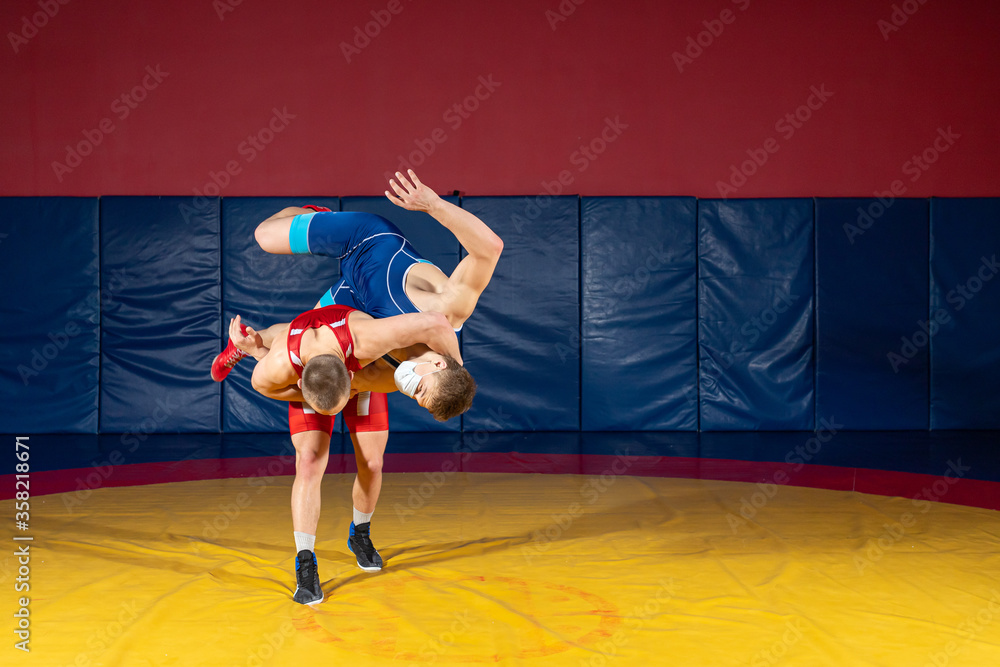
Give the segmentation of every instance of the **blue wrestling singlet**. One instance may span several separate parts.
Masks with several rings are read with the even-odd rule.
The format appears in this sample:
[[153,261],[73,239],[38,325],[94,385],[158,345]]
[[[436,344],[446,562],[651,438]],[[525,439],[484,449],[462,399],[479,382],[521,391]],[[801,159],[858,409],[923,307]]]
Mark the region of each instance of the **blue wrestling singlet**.
[[381,216],[360,212],[317,212],[294,216],[289,233],[290,248],[294,254],[310,254],[334,257],[341,260],[342,279],[323,295],[319,305],[347,305],[379,318],[420,311],[405,293],[406,274],[414,264],[429,262],[421,257],[397,227]]

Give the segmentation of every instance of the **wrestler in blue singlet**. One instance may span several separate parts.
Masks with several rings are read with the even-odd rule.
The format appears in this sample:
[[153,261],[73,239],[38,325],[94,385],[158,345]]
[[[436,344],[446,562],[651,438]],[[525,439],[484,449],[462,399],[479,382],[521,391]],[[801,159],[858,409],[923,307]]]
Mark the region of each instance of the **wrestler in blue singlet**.
[[341,260],[341,280],[323,295],[319,305],[347,305],[379,318],[420,311],[405,294],[405,282],[408,271],[416,263],[431,263],[422,258],[394,224],[378,215],[361,212],[316,212],[294,216],[289,233],[290,248],[294,254],[310,254],[334,257]]

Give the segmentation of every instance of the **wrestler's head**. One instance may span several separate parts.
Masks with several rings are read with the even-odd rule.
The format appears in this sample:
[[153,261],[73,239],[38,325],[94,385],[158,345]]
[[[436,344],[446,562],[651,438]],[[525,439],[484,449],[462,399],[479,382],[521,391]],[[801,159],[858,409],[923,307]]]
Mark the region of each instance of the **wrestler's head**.
[[312,358],[305,364],[299,384],[304,398],[311,408],[324,415],[333,415],[342,411],[350,396],[351,375],[340,358],[331,354],[324,354]]
[[413,398],[439,421],[445,421],[467,411],[471,406],[476,389],[476,384],[467,370],[452,357],[432,352],[425,352],[400,364],[394,375],[397,387],[403,393]]

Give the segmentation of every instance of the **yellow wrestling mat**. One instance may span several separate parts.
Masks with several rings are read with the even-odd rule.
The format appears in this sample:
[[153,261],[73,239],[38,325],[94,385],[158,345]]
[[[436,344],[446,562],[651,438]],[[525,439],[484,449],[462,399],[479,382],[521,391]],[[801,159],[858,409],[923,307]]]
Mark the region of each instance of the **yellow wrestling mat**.
[[[326,600],[314,609],[292,603],[294,554],[289,504],[291,477],[215,480],[96,490],[85,499],[69,494],[33,497],[30,575],[30,655],[16,650],[11,612],[5,613],[3,665],[90,666],[273,666],[424,664],[457,665],[927,665],[1000,666],[1000,513],[974,508],[808,488],[780,487],[768,499],[756,484],[679,479],[470,473],[432,476],[414,473],[387,475],[372,534],[387,564],[381,573],[360,572],[346,548],[352,475],[327,475],[317,555]],[[14,585],[18,567],[10,548],[0,561],[6,600],[17,600]],[[4,516],[14,517],[14,501],[1,502]]]

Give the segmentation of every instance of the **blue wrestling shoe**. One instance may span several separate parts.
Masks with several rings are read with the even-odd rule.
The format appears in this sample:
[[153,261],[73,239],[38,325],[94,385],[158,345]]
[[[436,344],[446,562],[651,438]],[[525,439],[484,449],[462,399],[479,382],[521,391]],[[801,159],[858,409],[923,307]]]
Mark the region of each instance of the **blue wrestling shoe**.
[[359,568],[365,571],[372,572],[382,570],[383,560],[371,541],[370,534],[370,522],[356,525],[352,522],[350,526],[348,544],[349,550],[355,554]]

